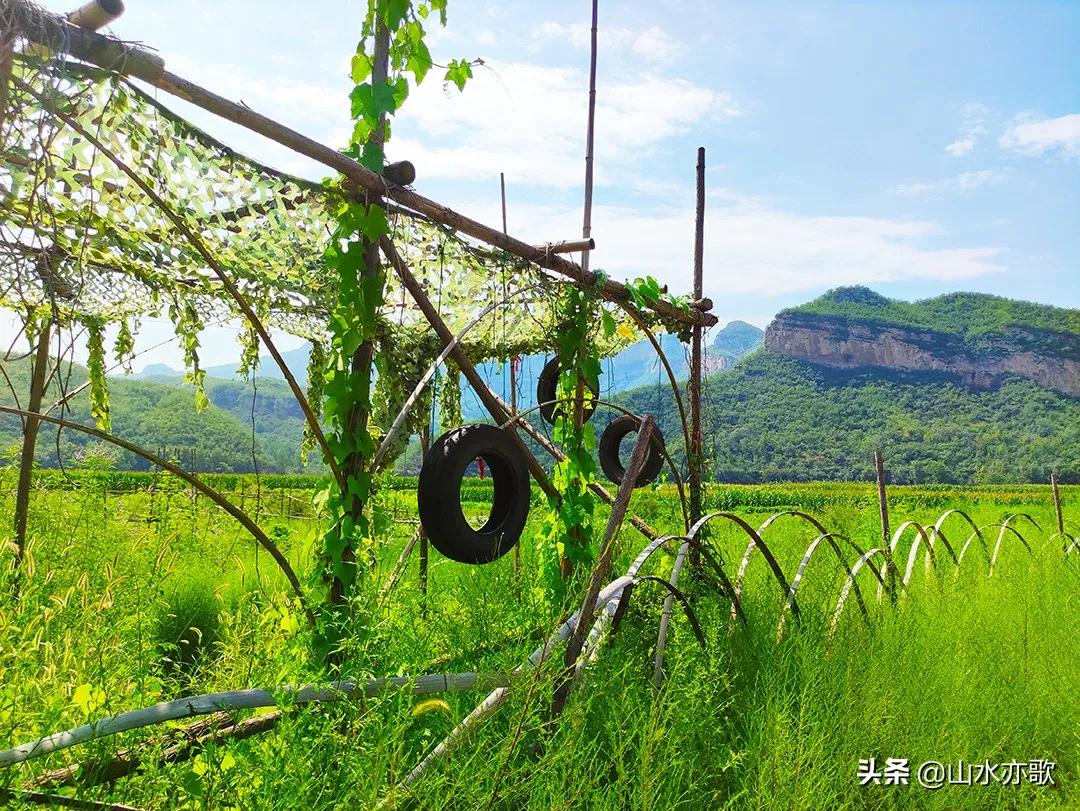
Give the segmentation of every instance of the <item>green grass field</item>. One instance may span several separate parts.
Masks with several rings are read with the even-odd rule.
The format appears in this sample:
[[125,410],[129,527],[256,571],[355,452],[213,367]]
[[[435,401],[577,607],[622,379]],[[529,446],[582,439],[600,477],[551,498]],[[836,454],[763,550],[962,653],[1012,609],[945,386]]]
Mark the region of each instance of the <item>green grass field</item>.
[[[893,528],[910,519],[929,527],[946,509],[964,509],[984,531],[989,553],[1004,534],[993,572],[977,540],[957,567],[938,543],[932,569],[921,552],[896,607],[881,599],[870,566],[858,573],[866,619],[852,595],[830,640],[829,628],[846,575],[824,543],[805,570],[798,593],[799,616],[776,635],[785,596],[759,553],[751,561],[741,595],[747,625],[731,631],[731,602],[704,576],[684,573],[681,583],[706,638],[703,650],[678,606],[672,617],[662,688],[653,687],[653,660],[664,591],[652,581],[639,584],[617,635],[602,646],[557,723],[549,718],[552,679],[562,651],[516,685],[508,701],[408,789],[392,793],[388,806],[432,808],[961,808],[1080,808],[1080,554],[1063,555],[1048,486],[890,488]],[[0,749],[153,702],[204,692],[325,681],[306,624],[273,562],[231,518],[172,478],[83,477],[76,485],[45,471],[33,496],[30,531],[33,546],[17,600],[5,550],[0,605]],[[122,733],[0,770],[0,788],[18,792],[49,770],[138,749],[142,769],[110,784],[47,789],[67,796],[148,808],[366,808],[375,806],[486,695],[479,691],[429,696],[400,694],[297,708],[287,706],[272,732],[204,747],[193,757],[166,764],[154,755],[169,747],[161,728]],[[398,585],[380,602],[377,595],[415,526],[415,492],[403,481],[384,494],[395,520],[364,583],[344,665],[344,678],[469,671],[506,673],[524,662],[559,620],[537,591],[536,564],[527,529],[518,577],[510,554],[485,568],[458,565],[432,551],[426,598],[420,591],[415,552]],[[732,511],[755,527],[780,510],[804,510],[866,550],[881,541],[876,493],[869,483],[710,487],[707,506]],[[302,578],[310,577],[318,529],[311,489],[303,479],[234,477],[217,482],[280,544]],[[922,786],[915,771],[924,762],[1003,763],[1053,760],[1053,784]],[[778,519],[762,534],[789,580],[818,531],[791,516]],[[675,490],[665,487],[636,492],[631,508],[662,532],[682,530]],[[912,768],[909,785],[858,785],[859,760],[907,758]],[[734,579],[748,539],[731,521],[716,521],[710,538],[728,575]],[[647,541],[629,525],[621,533],[615,573],[621,574]],[[971,531],[955,515],[941,527],[958,553]],[[1062,488],[1066,519],[1080,517],[1080,487]],[[469,511],[483,512],[486,482],[468,483]],[[674,556],[657,553],[643,571],[667,578]],[[13,471],[2,475],[2,516],[13,514]],[[1015,512],[1031,516],[1010,521],[1022,537],[996,527]],[[913,533],[900,540],[902,571]],[[544,512],[536,495],[531,524]]]

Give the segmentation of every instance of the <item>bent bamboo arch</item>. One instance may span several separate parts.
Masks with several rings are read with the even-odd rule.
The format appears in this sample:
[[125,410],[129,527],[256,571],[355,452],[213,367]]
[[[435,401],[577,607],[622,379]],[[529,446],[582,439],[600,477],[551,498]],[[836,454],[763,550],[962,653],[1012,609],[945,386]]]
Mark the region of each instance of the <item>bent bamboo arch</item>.
[[131,452],[172,473],[205,495],[240,523],[272,557],[284,574],[299,602],[310,624],[315,626],[315,617],[308,605],[300,582],[288,560],[277,546],[248,515],[208,484],[183,468],[132,443],[102,430],[49,415],[40,414],[6,406],[0,406],[0,412],[24,417],[35,416],[41,420],[65,428],[82,432]]

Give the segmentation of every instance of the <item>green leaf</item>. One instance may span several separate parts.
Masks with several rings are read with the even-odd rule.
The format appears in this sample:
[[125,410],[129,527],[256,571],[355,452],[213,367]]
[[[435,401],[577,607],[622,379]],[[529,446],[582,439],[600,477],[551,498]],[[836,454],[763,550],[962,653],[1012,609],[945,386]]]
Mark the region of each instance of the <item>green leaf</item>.
[[471,64],[465,60],[451,60],[444,77],[444,81],[451,82],[457,87],[459,91],[463,91],[467,81],[473,77]]
[[408,12],[410,4],[410,0],[385,0],[383,7],[383,18],[387,28],[391,31],[397,30],[406,16]]
[[363,49],[365,43],[362,41],[359,46],[351,61],[351,78],[354,83],[358,85],[362,83],[370,76],[372,68],[372,63],[370,58]]

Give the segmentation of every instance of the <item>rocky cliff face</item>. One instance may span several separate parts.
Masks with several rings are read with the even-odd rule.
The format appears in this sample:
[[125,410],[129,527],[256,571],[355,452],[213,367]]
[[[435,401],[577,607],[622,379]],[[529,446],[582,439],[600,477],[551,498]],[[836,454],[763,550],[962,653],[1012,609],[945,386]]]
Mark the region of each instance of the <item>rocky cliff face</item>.
[[990,388],[1004,375],[1012,374],[1027,378],[1044,387],[1080,398],[1080,336],[1025,327],[1014,327],[981,346],[973,347],[958,336],[942,332],[797,312],[788,312],[777,317],[765,331],[765,347],[769,351],[829,367],[848,369],[875,367],[906,372],[937,372],[951,375],[969,388]]

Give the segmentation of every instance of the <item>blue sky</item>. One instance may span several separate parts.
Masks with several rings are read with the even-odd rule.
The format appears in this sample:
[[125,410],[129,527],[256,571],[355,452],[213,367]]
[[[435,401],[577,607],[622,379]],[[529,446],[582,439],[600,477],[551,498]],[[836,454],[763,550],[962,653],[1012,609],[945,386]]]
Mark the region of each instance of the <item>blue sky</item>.
[[[887,295],[910,299],[956,290],[974,290],[1072,307],[1080,306],[1080,16],[1080,2],[971,3],[889,2],[833,3],[601,2],[593,264],[620,278],[651,273],[679,292],[690,287],[695,149],[706,146],[708,169],[705,287],[721,320],[740,318],[764,326],[776,311],[841,284],[864,283]],[[507,173],[510,232],[532,241],[572,238],[580,233],[588,56],[589,2],[451,2],[448,29],[430,32],[435,58],[482,57],[485,63],[463,94],[445,89],[434,71],[396,119],[389,154],[417,164],[419,191],[497,225],[499,171]],[[163,3],[133,0],[112,32],[158,48],[170,69],[338,147],[348,133],[346,68],[360,27],[361,2],[215,2]],[[267,142],[160,94],[163,100],[238,148],[284,169],[319,179],[325,171]],[[227,361],[239,354],[228,330],[207,339],[208,362]],[[175,363],[178,353],[167,347],[142,359]],[[148,340],[169,328],[147,325]]]

